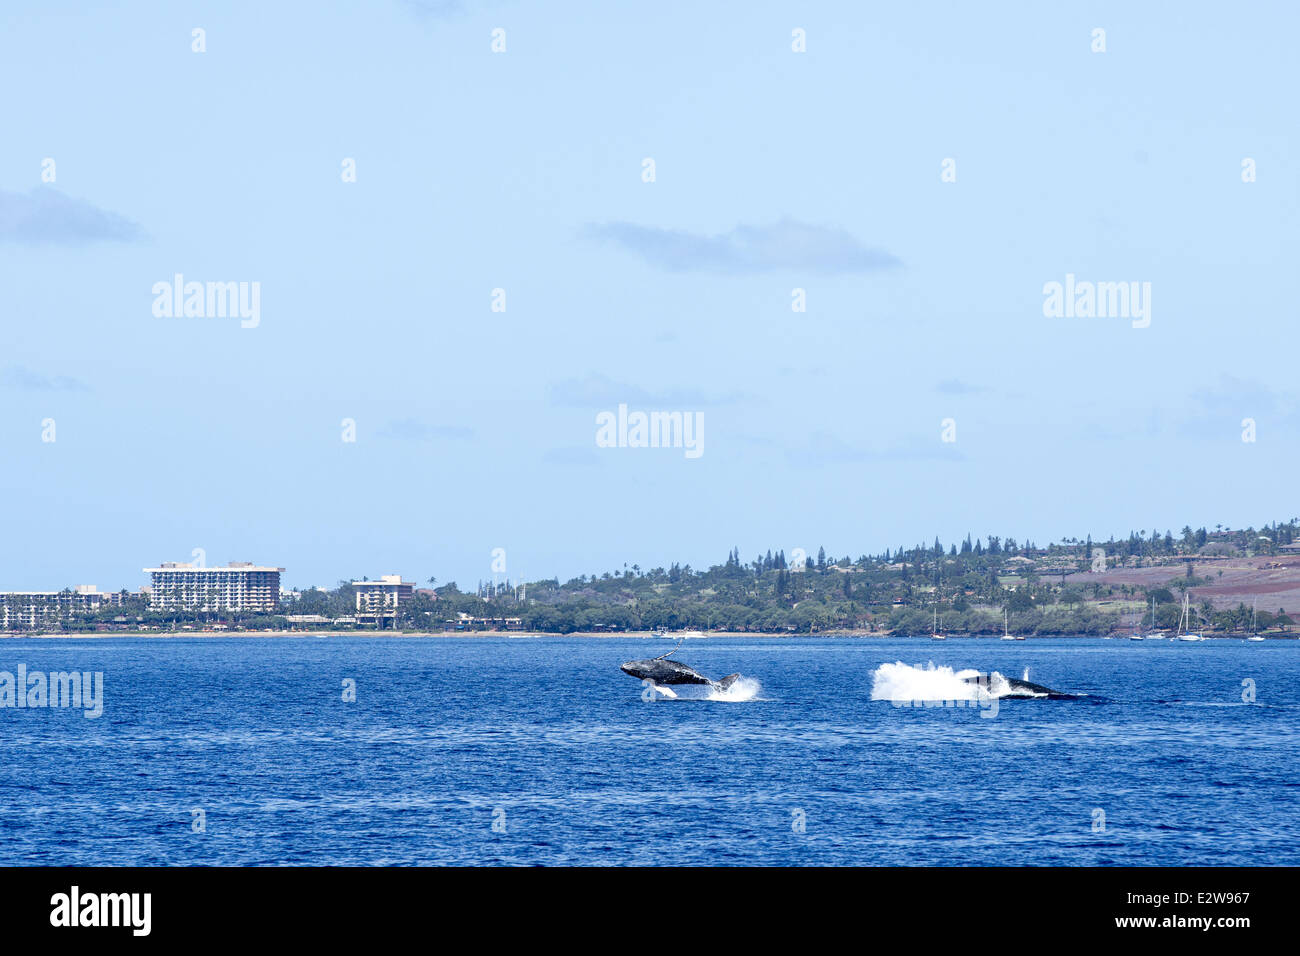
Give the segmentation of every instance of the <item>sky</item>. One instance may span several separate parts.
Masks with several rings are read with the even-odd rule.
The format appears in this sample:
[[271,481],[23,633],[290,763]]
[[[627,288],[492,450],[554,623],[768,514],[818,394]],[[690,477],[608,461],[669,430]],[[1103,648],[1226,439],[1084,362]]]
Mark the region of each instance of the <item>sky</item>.
[[[382,0],[366,3],[47,2],[0,7],[0,419],[0,590],[139,587],[159,561],[247,561],[284,567],[294,588],[386,573],[468,587],[492,576],[493,549],[503,549],[507,577],[536,580],[679,562],[699,567],[779,549],[847,555],[990,534],[1037,542],[1214,524],[1242,527],[1295,516],[1300,440],[1296,272],[1300,224],[1295,4],[1263,3],[1241,11],[1200,3],[557,2]],[[701,450],[599,446],[597,415],[629,410],[683,412],[701,424]],[[157,285],[183,281],[257,283],[257,316],[159,314]],[[1045,315],[1046,286],[1074,282],[1138,282],[1147,317]]]

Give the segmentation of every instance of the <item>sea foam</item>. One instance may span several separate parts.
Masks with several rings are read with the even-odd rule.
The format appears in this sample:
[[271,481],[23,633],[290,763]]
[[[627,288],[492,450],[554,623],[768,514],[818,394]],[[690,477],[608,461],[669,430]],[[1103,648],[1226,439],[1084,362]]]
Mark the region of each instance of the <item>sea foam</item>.
[[871,700],[890,700],[898,704],[933,701],[986,701],[1004,696],[1012,689],[1003,675],[995,671],[979,682],[968,682],[967,678],[980,677],[982,672],[972,669],[955,670],[948,666],[935,666],[932,661],[925,668],[911,666],[898,661],[880,665],[873,673]]

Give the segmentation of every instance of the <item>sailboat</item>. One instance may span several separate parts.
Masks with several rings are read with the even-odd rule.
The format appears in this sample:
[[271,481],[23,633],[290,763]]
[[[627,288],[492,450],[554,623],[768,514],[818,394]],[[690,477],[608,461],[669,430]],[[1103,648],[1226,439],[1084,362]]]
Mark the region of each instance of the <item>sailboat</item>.
[[932,640],[946,640],[946,636],[940,633],[938,625],[938,605],[936,600],[936,603],[934,613],[934,620],[931,637]]
[[1023,636],[1014,636],[1009,633],[1007,611],[1004,607],[1004,634],[1001,639],[1004,640],[1024,640]]
[[1156,604],[1156,600],[1153,594],[1152,599],[1152,624],[1153,630],[1145,635],[1145,639],[1156,640],[1162,640],[1166,637],[1163,632],[1155,629],[1157,625]]
[[1252,626],[1250,635],[1245,639],[1249,642],[1261,642],[1266,639],[1257,633],[1257,607],[1258,597],[1256,596],[1253,602],[1252,609]]
[[1190,627],[1190,606],[1189,601],[1190,597],[1189,592],[1184,591],[1184,606],[1182,616],[1180,620],[1179,629],[1178,640],[1188,642],[1197,642],[1205,640],[1204,636],[1200,633],[1192,633]]

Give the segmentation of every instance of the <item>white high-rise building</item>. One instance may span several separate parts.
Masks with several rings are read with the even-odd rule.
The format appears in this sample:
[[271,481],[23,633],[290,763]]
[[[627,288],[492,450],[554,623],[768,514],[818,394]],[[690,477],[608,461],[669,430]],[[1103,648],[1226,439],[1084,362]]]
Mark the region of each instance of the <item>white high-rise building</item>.
[[357,621],[363,624],[374,624],[382,628],[387,623],[395,622],[399,606],[412,598],[414,591],[414,583],[403,581],[399,574],[387,574],[374,581],[352,581],[356,597]]
[[232,562],[224,567],[202,567],[188,563],[164,562],[160,567],[143,569],[152,576],[148,602],[154,609],[215,612],[228,611],[259,613],[274,613],[279,609],[281,568],[257,566],[247,562]]

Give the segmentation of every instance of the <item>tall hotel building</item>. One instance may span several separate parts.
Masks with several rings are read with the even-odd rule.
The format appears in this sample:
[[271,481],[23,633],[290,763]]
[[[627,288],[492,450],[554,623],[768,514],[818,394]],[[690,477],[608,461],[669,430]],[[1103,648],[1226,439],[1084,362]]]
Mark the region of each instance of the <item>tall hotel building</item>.
[[232,562],[224,567],[200,567],[193,564],[165,562],[160,567],[143,569],[152,576],[148,604],[158,610],[227,611],[262,613],[275,613],[279,607],[281,568],[256,566],[246,562]]
[[400,605],[412,600],[415,584],[403,581],[400,575],[386,574],[376,581],[353,581],[352,586],[355,592],[357,619],[360,624],[373,624],[379,627],[395,623]]

